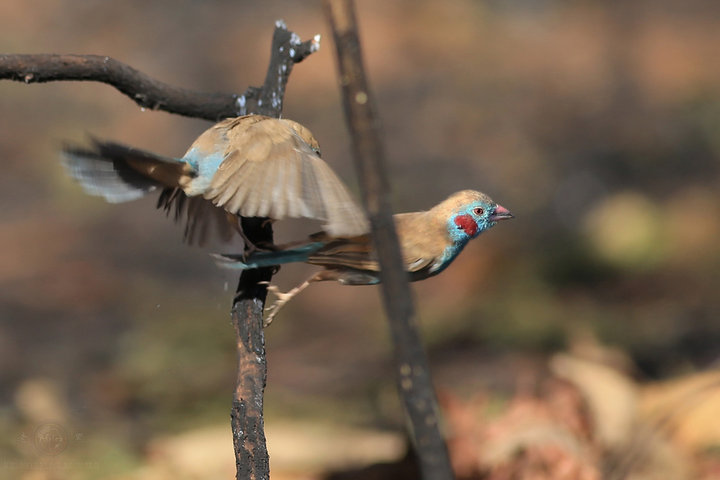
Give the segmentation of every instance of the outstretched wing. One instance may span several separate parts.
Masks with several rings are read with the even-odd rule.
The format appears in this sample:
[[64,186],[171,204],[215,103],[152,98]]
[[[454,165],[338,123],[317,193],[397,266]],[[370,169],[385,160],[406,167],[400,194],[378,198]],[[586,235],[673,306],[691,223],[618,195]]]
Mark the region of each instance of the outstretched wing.
[[306,128],[292,121],[259,116],[248,116],[226,121],[215,128],[222,128],[226,147],[220,164],[203,196],[229,212],[248,217],[267,217],[278,220],[288,217],[316,219],[322,221],[324,230],[332,236],[356,236],[368,232],[368,222],[363,213],[353,200],[343,183],[317,153],[317,143]]

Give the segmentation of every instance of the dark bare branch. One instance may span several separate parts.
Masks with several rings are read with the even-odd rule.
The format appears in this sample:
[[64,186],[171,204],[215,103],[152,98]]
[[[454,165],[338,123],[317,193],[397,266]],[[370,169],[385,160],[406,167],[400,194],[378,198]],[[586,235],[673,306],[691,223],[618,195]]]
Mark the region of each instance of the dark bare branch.
[[125,64],[110,57],[93,55],[66,55],[48,54],[26,55],[0,55],[0,78],[21,81],[29,84],[64,80],[85,81],[97,81],[111,85],[130,98],[143,108],[161,110],[186,116],[214,120],[237,115],[239,94],[227,94],[195,92],[184,88],[174,87],[159,81]]
[[319,48],[320,36],[316,34],[311,41],[302,42],[296,34],[287,30],[282,22],[278,20],[273,37],[270,62],[262,89],[250,87],[238,102],[247,108],[247,113],[255,113],[270,116],[279,117],[282,110],[282,104],[288,79],[294,65],[302,60]]
[[293,64],[301,61],[319,47],[319,36],[302,43],[295,33],[287,31],[282,22],[278,22],[272,45],[285,46],[282,51],[275,49],[263,88],[249,88],[244,94],[200,92],[173,86],[157,80],[111,57],[94,55],[22,54],[0,54],[0,78],[23,82],[29,84],[56,81],[95,81],[110,84],[144,108],[215,121],[248,113],[267,113],[277,108],[281,109],[285,86]]
[[[269,478],[269,459],[265,441],[263,413],[263,397],[267,374],[263,325],[263,309],[267,293],[266,282],[270,281],[274,272],[272,268],[244,270],[240,278],[232,311],[232,319],[237,335],[238,357],[238,375],[231,416],[237,471],[237,480],[259,480]],[[256,113],[277,117],[281,114],[286,85],[294,64],[303,59],[319,48],[319,35],[309,42],[302,42],[296,34],[287,30],[282,22],[277,22],[273,37],[270,62],[264,84],[261,88],[250,87],[243,98],[246,113]],[[272,224],[261,218],[241,218],[242,229],[248,240],[257,245],[273,243]]]
[[[267,366],[263,325],[263,310],[268,288],[262,282],[268,282],[272,279],[273,270],[268,268],[244,271],[240,278],[232,310],[232,321],[236,332],[238,356],[238,373],[231,413],[231,422],[236,463],[236,480],[259,480],[269,478],[269,460],[264,429],[263,405],[267,374]],[[251,219],[241,218],[242,226],[246,235],[252,236],[255,241],[260,238],[272,241],[273,235],[271,224],[255,217]]]
[[359,37],[352,0],[325,0],[325,9],[330,22],[336,47],[346,118],[352,136],[354,158],[362,189],[364,203],[370,220],[373,240],[381,268],[383,299],[395,348],[398,384],[411,424],[422,475],[425,480],[453,479],[447,448],[439,428],[437,402],[430,377],[427,359],[415,325],[415,314],[413,302],[392,217],[389,183],[385,166],[385,158],[380,136],[379,122],[363,68]]

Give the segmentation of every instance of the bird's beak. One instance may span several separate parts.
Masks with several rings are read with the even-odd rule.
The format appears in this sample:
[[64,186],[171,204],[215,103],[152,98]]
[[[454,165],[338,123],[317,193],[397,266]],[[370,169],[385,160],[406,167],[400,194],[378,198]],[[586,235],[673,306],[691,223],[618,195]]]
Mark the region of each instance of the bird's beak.
[[495,221],[504,220],[514,218],[510,211],[501,205],[497,205],[493,213],[490,215],[489,220],[494,222]]

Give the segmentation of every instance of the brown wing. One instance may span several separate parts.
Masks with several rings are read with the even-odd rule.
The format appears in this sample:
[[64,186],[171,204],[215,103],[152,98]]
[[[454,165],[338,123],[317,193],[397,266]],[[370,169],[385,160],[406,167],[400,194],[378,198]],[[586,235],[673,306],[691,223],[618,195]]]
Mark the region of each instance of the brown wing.
[[407,271],[412,273],[419,272],[429,269],[443,256],[445,248],[450,244],[445,217],[439,217],[429,212],[414,212],[393,215],[395,222]]
[[[438,232],[428,222],[426,212],[398,214],[394,216],[406,270],[411,273],[418,272],[431,266],[442,253],[445,243],[441,240],[445,238],[442,229]],[[314,241],[329,241],[327,245],[309,258],[308,263],[332,267],[344,267],[375,272],[379,271],[379,265],[369,235],[347,238],[332,239],[321,233],[310,238]]]
[[373,249],[369,235],[360,236],[348,238],[339,238],[333,239],[325,233],[321,233],[311,236],[312,241],[318,241],[329,242],[322,249],[309,257],[308,263],[330,267],[346,267],[360,270],[379,271],[376,255]]
[[227,122],[225,134],[226,146],[225,156],[203,197],[230,212],[249,217],[267,217],[279,220],[288,217],[301,217],[322,220],[325,231],[334,236],[356,236],[368,232],[367,220],[350,195],[344,185],[313,148],[317,148],[317,143],[306,128],[292,121],[258,116],[246,116]]

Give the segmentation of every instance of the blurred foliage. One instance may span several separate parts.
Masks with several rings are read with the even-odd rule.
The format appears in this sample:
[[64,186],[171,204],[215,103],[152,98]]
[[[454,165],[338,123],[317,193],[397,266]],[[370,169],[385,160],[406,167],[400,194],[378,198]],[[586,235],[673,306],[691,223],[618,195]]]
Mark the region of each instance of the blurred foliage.
[[[463,187],[481,189],[514,212],[517,218],[483,235],[444,274],[414,286],[437,385],[452,396],[486,395],[497,416],[518,402],[513,393],[542,385],[552,370],[547,361],[558,351],[581,348],[586,356],[594,351],[590,337],[618,352],[612,364],[635,384],[693,375],[716,366],[720,352],[720,191],[718,187],[720,147],[720,4],[708,0],[557,1],[411,1],[358,3],[364,54],[381,113],[398,211],[424,209]],[[86,132],[167,154],[180,154],[207,123],[139,109],[108,86],[86,83],[31,85],[0,82],[0,153],[5,170],[0,183],[0,345],[0,472],[19,478],[201,478],[201,473],[181,461],[187,445],[208,445],[208,465],[227,460],[230,471],[206,469],[206,475],[232,475],[230,438],[215,441],[226,426],[235,371],[234,337],[228,314],[236,275],[217,270],[202,250],[181,245],[181,231],[154,209],[153,198],[118,206],[85,196],[64,174],[57,158],[63,140],[82,141]],[[141,1],[5,0],[0,3],[0,50],[9,53],[92,53],[112,56],[164,81],[199,90],[240,92],[264,78],[273,23],[279,17],[304,38],[323,33],[322,49],[292,71],[284,115],[311,127],[332,167],[354,187],[328,29],[319,4],[287,1]],[[353,457],[339,451],[327,452],[328,459],[304,463],[291,455],[304,442],[320,442],[307,424],[401,432],[403,419],[391,376],[391,353],[375,288],[318,284],[291,303],[267,332],[269,366],[267,417],[273,459],[275,476],[371,461],[390,460],[403,452],[378,440],[376,453]],[[64,425],[69,442],[58,456],[41,456],[33,443],[39,425]],[[292,266],[275,277],[283,289],[309,276],[311,267]],[[683,458],[680,479],[716,467],[693,455]],[[689,444],[683,434],[678,447],[713,452],[718,439]],[[346,430],[333,444],[360,441]],[[298,236],[296,228],[279,226],[282,237]],[[558,458],[556,452],[540,452],[529,460]],[[594,456],[599,444],[585,445]]]

